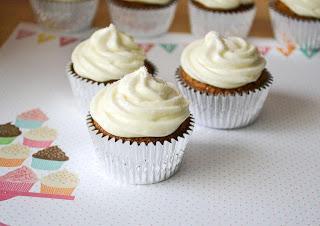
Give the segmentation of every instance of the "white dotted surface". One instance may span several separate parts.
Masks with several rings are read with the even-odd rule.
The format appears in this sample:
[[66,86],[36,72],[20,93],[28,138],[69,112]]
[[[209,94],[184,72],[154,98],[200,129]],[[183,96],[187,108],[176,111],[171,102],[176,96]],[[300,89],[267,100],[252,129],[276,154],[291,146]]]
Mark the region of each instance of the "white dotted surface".
[[[80,175],[80,183],[75,193],[76,199],[72,201],[20,197],[0,202],[0,222],[12,225],[320,225],[320,136],[320,95],[319,56],[309,59],[298,52],[288,58],[282,56],[274,50],[267,55],[268,67],[275,79],[271,92],[261,115],[253,125],[242,129],[226,131],[213,130],[201,127],[196,127],[189,145],[180,171],[172,178],[159,184],[144,186],[123,186],[115,184],[104,176],[98,168],[89,136],[86,130],[85,121],[78,112],[64,70],[65,65],[75,44],[64,48],[56,48],[57,43],[51,42],[37,45],[31,37],[17,42],[10,39],[0,52],[0,102],[1,110],[0,124],[14,119],[15,115],[30,108],[39,107],[47,113],[50,119],[48,125],[59,130],[59,136],[56,142],[60,144],[70,157],[70,163],[66,166]],[[183,47],[182,44],[170,55],[158,46],[151,50],[149,56],[161,71],[159,75],[173,81],[175,68],[179,65],[179,55]],[[258,44],[267,44],[276,45],[273,41],[263,40],[254,40]],[[177,36],[175,40],[183,42],[191,37]]]

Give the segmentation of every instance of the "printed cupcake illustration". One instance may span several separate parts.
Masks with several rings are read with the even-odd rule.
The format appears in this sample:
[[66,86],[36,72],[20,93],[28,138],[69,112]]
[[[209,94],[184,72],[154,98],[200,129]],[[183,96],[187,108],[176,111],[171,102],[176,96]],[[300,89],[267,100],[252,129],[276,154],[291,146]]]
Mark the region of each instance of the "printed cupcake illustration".
[[22,167],[12,171],[2,176],[0,176],[0,186],[1,190],[10,191],[15,191],[28,192],[32,187],[38,180],[37,175],[29,168],[25,166],[22,166]]
[[36,108],[22,113],[17,116],[16,120],[15,125],[21,128],[24,128],[29,129],[41,127],[44,122],[48,120],[48,118],[40,109]]
[[43,170],[56,170],[60,168],[63,164],[65,162],[69,160],[69,157],[57,146],[52,146],[39,151],[36,153],[32,155],[32,162],[31,164],[32,168]]
[[54,129],[46,127],[42,127],[34,129],[33,129],[29,131],[24,134],[23,144],[30,147],[37,148],[44,148],[49,147],[52,143],[57,137],[57,131]]
[[79,181],[78,177],[74,174],[66,170],[62,170],[62,171],[52,173],[46,176],[41,179],[41,193],[53,194],[60,195],[71,195],[79,183]]
[[0,167],[16,167],[21,165],[28,157],[30,153],[30,149],[27,147],[23,145],[19,144],[13,144],[11,145],[0,148]]
[[15,126],[10,123],[8,123],[0,125],[0,145],[3,144],[8,144],[12,143],[12,142],[15,138],[21,134],[21,132],[18,127]]

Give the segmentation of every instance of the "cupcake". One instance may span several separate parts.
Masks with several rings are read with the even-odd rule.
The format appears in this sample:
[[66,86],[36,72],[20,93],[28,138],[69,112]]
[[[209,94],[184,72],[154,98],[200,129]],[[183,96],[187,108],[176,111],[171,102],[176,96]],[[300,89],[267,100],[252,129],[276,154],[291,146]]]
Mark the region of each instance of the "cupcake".
[[305,49],[315,49],[320,48],[320,1],[318,0],[299,1],[295,0],[271,0],[270,3],[270,10],[273,28],[275,36],[278,41],[283,44],[287,44],[288,41],[294,42],[302,48]]
[[117,30],[114,25],[111,24],[110,26],[95,32],[89,39],[82,42],[75,48],[72,54],[72,62],[67,67],[67,75],[70,82],[73,93],[79,104],[81,112],[87,114],[89,110],[90,101],[97,91],[109,84],[120,79],[126,74],[130,73],[145,65],[148,69],[150,73],[154,74],[156,70],[152,63],[147,60],[146,59],[143,49],[136,44],[132,38]]
[[209,32],[204,39],[197,40],[188,45],[183,51],[181,57],[181,65],[177,72],[176,77],[178,85],[183,94],[192,102],[191,107],[191,111],[194,115],[196,123],[208,127],[220,129],[231,129],[246,126],[254,121],[259,114],[267,97],[272,81],[272,77],[265,68],[266,62],[259,52],[256,47],[239,37],[223,37],[215,32]]
[[27,128],[25,129],[36,128],[41,127],[44,122],[48,120],[48,118],[41,110],[37,108],[38,109],[33,109],[22,113],[17,116],[16,120],[15,125],[21,128]]
[[32,187],[38,180],[37,175],[29,168],[25,166],[23,166],[6,174],[2,176],[0,176],[0,190],[11,191],[13,191],[28,192]]
[[136,37],[150,37],[157,36],[163,34],[167,32],[173,20],[176,9],[177,4],[178,0],[111,0],[107,1],[112,21],[118,28],[127,33]]
[[29,148],[20,144],[15,144],[11,145],[0,148],[0,167],[16,167],[21,165],[29,156],[30,152]]
[[200,36],[204,35],[210,31],[214,30],[224,35],[229,36],[235,36],[246,37],[250,30],[253,20],[255,16],[256,8],[253,0],[228,0],[224,1],[220,0],[189,0],[189,10],[190,16],[191,30],[194,35]]
[[46,176],[41,179],[41,185],[40,192],[42,193],[60,195],[71,195],[79,183],[79,181],[78,177],[74,174],[66,170],[62,170],[62,171],[52,173]]
[[11,123],[7,123],[5,124],[1,124],[0,127],[0,145],[9,144],[18,136],[22,133],[19,129],[19,128],[14,125],[11,124]]
[[108,176],[121,183],[138,184],[149,184],[159,182],[167,179],[175,173],[180,167],[186,146],[189,140],[193,127],[193,120],[188,108],[188,101],[175,89],[173,85],[153,77],[148,73],[146,68],[142,67],[136,71],[127,75],[120,80],[99,91],[92,101],[90,107],[90,114],[88,117],[88,128],[96,150],[96,154],[105,169]]
[[37,152],[32,155],[32,160],[31,167],[36,169],[45,170],[56,170],[60,168],[63,164],[65,162],[69,160],[69,157],[57,146],[52,146],[47,148],[46,148]]
[[57,131],[54,129],[53,129],[46,127],[42,127],[34,129],[27,131],[29,132],[24,133],[23,144],[29,147],[36,148],[44,148],[49,147],[52,143],[57,137]]

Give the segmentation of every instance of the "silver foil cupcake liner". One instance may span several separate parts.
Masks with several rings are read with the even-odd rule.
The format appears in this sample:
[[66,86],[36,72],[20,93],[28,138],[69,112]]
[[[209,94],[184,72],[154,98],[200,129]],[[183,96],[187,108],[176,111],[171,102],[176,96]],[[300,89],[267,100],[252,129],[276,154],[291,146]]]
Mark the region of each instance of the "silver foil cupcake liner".
[[118,140],[105,136],[94,127],[90,114],[88,115],[87,126],[95,148],[96,155],[100,161],[100,165],[106,170],[106,175],[121,184],[150,184],[159,182],[167,179],[172,176],[177,172],[181,165],[186,147],[192,133],[193,127],[193,121],[190,122],[189,129],[183,134],[175,139],[168,141],[152,143],[141,143],[133,142]]
[[76,32],[88,29],[95,15],[98,4],[98,0],[88,0],[68,1],[46,0],[30,0],[31,5],[34,13],[35,14],[40,25],[48,29],[53,30],[65,32]]
[[286,45],[288,41],[296,43],[300,48],[307,49],[315,49],[320,48],[320,21],[312,20],[307,20],[299,19],[287,16],[278,11],[275,7],[274,1],[271,1],[269,5],[272,25],[275,37],[278,42],[283,45]]
[[131,8],[119,5],[113,2],[113,0],[108,0],[107,2],[112,21],[115,25],[118,28],[122,31],[136,37],[151,37],[158,36],[167,32],[168,31],[174,17],[175,12],[177,4],[177,1],[172,2],[172,3],[165,7],[159,8]]
[[203,126],[218,129],[232,129],[244,127],[254,122],[258,116],[262,109],[269,92],[273,79],[270,74],[270,80],[263,86],[253,91],[234,94],[235,95],[216,95],[204,93],[194,89],[185,83],[181,78],[179,74],[179,68],[176,74],[176,79],[178,87],[181,91],[191,102],[190,109],[195,119],[195,123]]
[[216,31],[225,36],[232,36],[247,37],[252,25],[255,16],[256,10],[255,6],[251,9],[246,10],[241,12],[214,12],[205,10],[200,8],[196,6],[190,1],[188,3],[190,16],[191,32],[196,36],[203,36],[210,31]]

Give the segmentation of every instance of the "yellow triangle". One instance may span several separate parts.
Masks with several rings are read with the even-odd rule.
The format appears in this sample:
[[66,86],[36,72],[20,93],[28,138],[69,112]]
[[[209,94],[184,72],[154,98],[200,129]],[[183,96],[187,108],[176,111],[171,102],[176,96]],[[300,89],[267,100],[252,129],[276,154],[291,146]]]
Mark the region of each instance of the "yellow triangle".
[[55,39],[56,37],[53,35],[42,33],[41,32],[38,36],[37,40],[39,44]]

